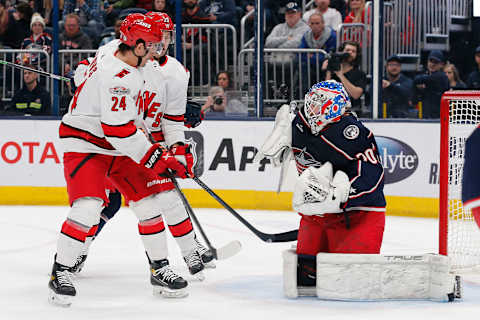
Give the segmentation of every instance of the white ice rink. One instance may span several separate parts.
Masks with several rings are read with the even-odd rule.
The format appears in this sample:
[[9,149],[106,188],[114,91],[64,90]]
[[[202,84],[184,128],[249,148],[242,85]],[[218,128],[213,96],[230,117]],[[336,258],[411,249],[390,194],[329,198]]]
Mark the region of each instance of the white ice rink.
[[[37,320],[47,320],[140,319],[168,319],[173,320],[196,319],[249,320],[262,319],[283,320],[338,319],[401,320],[424,319],[430,320],[446,319],[455,320],[480,319],[480,282],[466,282],[463,301],[451,303],[441,303],[425,301],[401,302],[397,301],[376,303],[325,302],[315,298],[287,299],[282,295],[281,251],[290,247],[292,243],[270,244],[262,242],[225,210],[215,209],[199,209],[195,210],[214,246],[219,247],[234,239],[240,240],[244,248],[239,254],[227,260],[217,262],[217,268],[205,271],[206,278],[205,282],[189,281],[189,297],[182,299],[166,299],[152,295],[147,262],[141,241],[137,233],[136,219],[129,209],[123,209],[108,224],[93,245],[85,267],[76,280],[77,298],[69,309],[50,305],[47,301],[47,284],[59,229],[68,209],[64,207],[0,207],[0,320],[20,319]],[[391,217],[387,217],[382,253],[401,254],[417,254],[438,251],[437,220]],[[295,229],[298,225],[299,218],[295,213],[239,210],[244,217],[264,232],[280,232]],[[173,239],[169,238],[170,262],[187,280],[191,279]]]

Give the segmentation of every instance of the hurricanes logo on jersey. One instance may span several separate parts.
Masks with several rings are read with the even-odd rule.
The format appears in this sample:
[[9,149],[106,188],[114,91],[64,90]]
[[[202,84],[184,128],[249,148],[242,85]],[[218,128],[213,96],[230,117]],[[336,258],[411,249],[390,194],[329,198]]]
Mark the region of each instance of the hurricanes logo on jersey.
[[120,72],[115,75],[115,77],[123,78],[125,76],[130,73],[128,70],[124,69],[123,68]]

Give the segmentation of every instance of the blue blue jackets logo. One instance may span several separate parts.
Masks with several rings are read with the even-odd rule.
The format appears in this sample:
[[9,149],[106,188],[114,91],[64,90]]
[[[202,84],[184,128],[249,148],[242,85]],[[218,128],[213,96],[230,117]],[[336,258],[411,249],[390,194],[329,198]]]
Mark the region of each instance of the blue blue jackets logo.
[[419,159],[415,151],[407,144],[399,140],[388,137],[380,136],[375,137],[379,151],[381,161],[384,168],[385,176],[385,184],[398,182],[407,178],[414,173],[418,166]]

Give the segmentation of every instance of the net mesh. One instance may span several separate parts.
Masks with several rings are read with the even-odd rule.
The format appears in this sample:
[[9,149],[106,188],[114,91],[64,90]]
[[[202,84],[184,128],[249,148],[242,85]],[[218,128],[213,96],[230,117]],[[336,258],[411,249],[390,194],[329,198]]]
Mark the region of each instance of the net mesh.
[[480,122],[480,99],[476,100],[458,98],[454,98],[449,101],[449,148],[448,191],[448,254],[452,259],[452,268],[459,271],[469,271],[480,268],[480,230],[474,220],[470,211],[463,208],[461,200],[461,187],[464,158],[464,151],[465,141],[474,129]]

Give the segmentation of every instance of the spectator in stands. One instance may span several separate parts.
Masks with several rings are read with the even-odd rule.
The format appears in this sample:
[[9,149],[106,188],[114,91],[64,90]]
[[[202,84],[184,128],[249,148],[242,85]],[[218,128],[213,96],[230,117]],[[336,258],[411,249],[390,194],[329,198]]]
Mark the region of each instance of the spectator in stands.
[[345,17],[344,22],[345,23],[365,23],[365,10],[366,0],[349,0],[349,14]]
[[412,105],[413,81],[401,72],[401,60],[399,56],[394,55],[387,58],[386,69],[386,79],[383,79],[382,85],[383,89],[383,98],[387,108],[387,117],[392,118],[407,118],[412,116],[414,112]]
[[447,63],[444,68],[443,70],[447,76],[449,81],[450,86],[450,90],[459,90],[464,89],[466,88],[466,84],[461,80],[460,75],[458,70],[454,64]]
[[[205,66],[208,65],[208,59],[207,54],[208,50],[207,35],[204,30],[201,34],[198,28],[185,28],[182,36],[183,46],[186,51],[184,58],[185,64],[191,73],[191,80],[193,85],[199,85],[208,84],[208,74],[206,70],[208,68],[203,68],[203,73],[200,73],[200,69],[199,65],[201,64]],[[182,14],[182,24],[209,24],[210,22],[209,16],[199,7],[198,0],[184,0],[184,8]],[[192,50],[193,52],[193,58],[192,55]]]
[[5,0],[0,0],[0,36],[2,43],[3,41],[3,36],[7,28],[8,22],[8,18],[9,14],[7,9]]
[[[310,28],[304,35],[301,40],[299,48],[321,49],[327,52],[334,52],[336,49],[336,32],[330,27],[325,25],[323,15],[318,12],[313,12],[309,17],[308,24]],[[310,88],[315,83],[320,82],[320,74],[317,74],[316,69],[317,71],[316,65],[321,66],[324,59],[325,58],[323,53],[310,53],[306,54],[302,54],[302,88]],[[306,75],[310,69],[310,84],[308,81],[309,77]]]
[[198,0],[184,0],[183,3],[184,8],[182,12],[182,24],[205,24],[210,23],[210,18],[205,11],[200,8],[198,4]]
[[92,49],[92,43],[88,36],[80,30],[80,17],[75,14],[68,14],[65,18],[65,27],[63,32],[59,35],[60,49]]
[[6,26],[5,30],[3,34],[1,34],[1,39],[4,45],[12,48],[16,49],[20,48],[22,43],[25,38],[29,36],[30,32],[30,22],[33,12],[31,7],[27,3],[21,2],[16,5],[15,11],[8,13]]
[[157,12],[162,12],[168,14],[172,19],[174,22],[175,14],[170,4],[167,0],[152,0],[152,11]]
[[310,9],[312,10],[306,11],[303,15],[303,20],[308,22],[310,17],[314,12],[319,13],[323,16],[324,24],[329,27],[338,32],[340,24],[342,23],[342,17],[340,13],[336,9],[329,7],[330,3],[330,0],[315,0],[316,8]]
[[71,14],[75,13],[79,18],[80,26],[88,28],[97,38],[104,28],[103,19],[102,14],[100,8],[101,4],[100,0],[64,0],[64,7],[63,12],[64,22],[66,25],[66,18]]
[[331,0],[330,3],[330,7],[335,9],[340,13],[342,17],[342,22],[346,16],[347,10],[347,1],[345,0]]
[[475,49],[475,53],[474,57],[477,68],[472,72],[468,76],[466,85],[468,89],[479,89],[480,87],[480,46],[479,46]]
[[221,71],[217,73],[216,80],[217,86],[218,86],[222,87],[225,91],[234,89],[234,85],[233,80],[230,73],[227,71]]
[[[16,92],[7,110],[8,113],[19,113],[33,115],[50,115],[51,102],[49,92],[38,84],[38,74],[31,71],[24,70],[23,73],[24,87]],[[27,65],[29,68],[36,69],[33,65]]]
[[423,118],[440,118],[440,103],[442,94],[449,89],[449,81],[443,70],[445,63],[445,58],[442,52],[438,50],[432,50],[428,56],[427,69],[426,73],[421,75],[417,75],[414,80],[415,90],[415,101],[422,101],[422,112]]
[[209,95],[206,102],[202,107],[202,112],[212,112],[223,113],[238,114],[236,115],[242,114],[247,115],[247,109],[246,105],[242,103],[239,99],[229,96],[222,87],[218,86],[214,86],[210,88]]
[[285,22],[275,26],[271,33],[267,36],[265,44],[265,48],[298,48],[301,42],[302,37],[309,29],[308,25],[301,19],[301,11],[299,5],[295,2],[290,2],[286,5],[285,12]]
[[210,23],[219,24],[230,24],[238,27],[238,24],[236,12],[236,8],[234,0],[201,0],[199,3],[200,8],[209,16]]
[[[59,35],[59,39],[60,49],[92,49],[92,43],[88,36],[80,30],[80,19],[78,15],[74,14],[69,14],[65,19],[65,25],[64,32]],[[66,74],[70,72],[72,65],[76,66],[78,63],[78,57],[71,60],[67,57],[68,58],[61,62],[65,65],[64,72]]]
[[361,55],[360,52],[360,46],[358,42],[350,41],[346,41],[338,48],[338,52],[344,52],[350,55],[342,60],[338,70],[332,71],[328,66],[330,60],[325,60],[322,66],[322,70],[326,71],[325,81],[332,79],[342,83],[347,92],[352,100],[352,109],[359,117],[363,117],[361,98],[365,91],[367,84],[366,74],[360,68]]
[[[43,17],[38,13],[34,13],[31,19],[31,33],[30,37],[24,39],[21,46],[21,49],[41,49],[45,51],[49,54],[51,53],[52,45],[52,39],[50,35],[44,32],[45,27],[45,23]],[[35,64],[38,62],[38,54],[30,54],[29,56],[28,63]],[[42,61],[46,60],[46,56],[42,55],[41,59]],[[26,59],[20,59],[23,61]]]
[[123,21],[124,20],[117,17],[116,21],[115,19],[114,29],[114,33],[109,36],[102,38],[101,41],[99,45],[99,47],[106,44],[115,39],[119,39],[120,35],[120,27]]
[[152,10],[153,6],[153,2],[150,0],[135,0],[136,4],[135,3],[135,7],[146,9],[148,11]]

